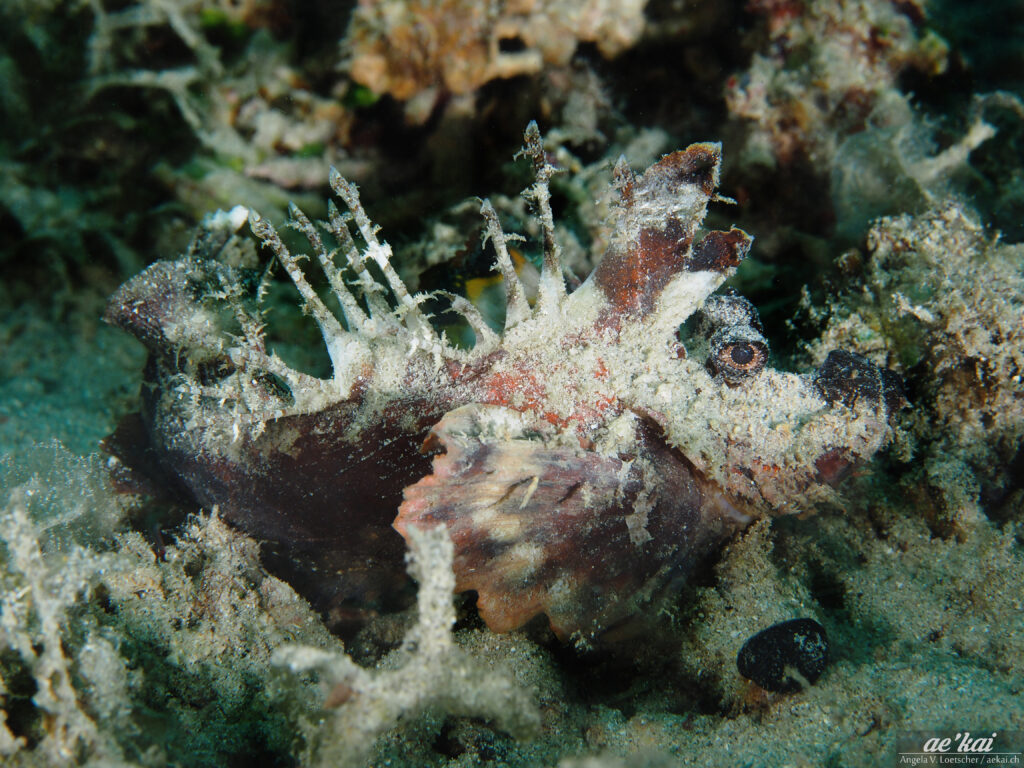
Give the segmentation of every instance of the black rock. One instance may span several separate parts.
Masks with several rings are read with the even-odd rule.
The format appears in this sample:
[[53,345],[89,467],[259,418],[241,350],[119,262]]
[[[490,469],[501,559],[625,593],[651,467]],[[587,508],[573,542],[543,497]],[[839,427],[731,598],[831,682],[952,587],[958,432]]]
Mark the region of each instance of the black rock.
[[741,675],[767,690],[775,692],[794,692],[802,689],[806,683],[814,683],[826,668],[829,658],[829,642],[824,628],[816,621],[806,618],[799,618],[772,625],[747,640],[737,655],[737,666]]

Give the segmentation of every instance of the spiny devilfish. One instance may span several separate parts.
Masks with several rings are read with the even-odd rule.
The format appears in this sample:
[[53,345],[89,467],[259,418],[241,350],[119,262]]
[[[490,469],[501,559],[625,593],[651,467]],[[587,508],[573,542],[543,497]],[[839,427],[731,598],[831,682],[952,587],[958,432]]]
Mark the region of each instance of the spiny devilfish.
[[[772,370],[756,309],[738,295],[712,295],[748,252],[752,239],[740,229],[697,233],[719,181],[720,145],[699,143],[665,156],[639,177],[621,160],[616,168],[611,244],[588,279],[571,294],[565,288],[547,189],[551,173],[535,123],[526,132],[525,154],[533,160],[536,182],[526,193],[533,200],[544,235],[544,260],[536,300],[531,306],[514,268],[495,210],[486,200],[480,209],[507,295],[503,332],[493,332],[475,306],[460,296],[446,297],[475,332],[475,346],[460,350],[434,329],[421,307],[427,295],[410,293],[391,265],[391,248],[379,239],[354,186],[333,172],[330,183],[349,211],[330,206],[325,228],[338,245],[329,250],[318,227],[293,206],[292,223],[307,240],[344,317],[334,315],[310,284],[299,263],[267,220],[241,207],[210,218],[185,258],[155,264],[120,288],[110,302],[106,318],[139,338],[150,350],[142,414],[124,423],[107,444],[127,465],[157,476],[265,542],[265,559],[339,623],[349,606],[383,601],[400,574],[401,539],[411,526],[446,525],[456,547],[457,590],[477,590],[479,614],[494,631],[510,631],[543,612],[559,637],[589,636],[623,619],[754,517],[798,511],[836,496],[832,487],[854,463],[875,453],[889,437],[888,417],[902,402],[895,376],[850,353],[833,352],[819,371],[808,376]],[[245,222],[285,269],[322,334],[334,371],[322,380],[293,369],[268,350],[262,328],[260,272],[239,266],[238,247]],[[681,342],[679,326],[698,311],[697,333]]]

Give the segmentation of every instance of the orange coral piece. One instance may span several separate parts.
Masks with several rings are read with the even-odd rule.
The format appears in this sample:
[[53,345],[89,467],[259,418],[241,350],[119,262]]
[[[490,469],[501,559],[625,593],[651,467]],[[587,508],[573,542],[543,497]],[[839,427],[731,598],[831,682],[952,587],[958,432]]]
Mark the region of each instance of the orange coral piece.
[[470,0],[417,0],[381,2],[362,0],[354,14],[344,44],[349,54],[349,67],[352,78],[377,93],[386,93],[405,101],[436,88],[454,94],[469,93],[490,80],[538,73],[545,64],[559,66],[567,64],[579,42],[594,42],[605,56],[612,56],[632,46],[638,40],[644,24],[643,10],[646,0],[623,3],[600,0],[562,0],[545,4],[528,0],[492,0],[483,3]]

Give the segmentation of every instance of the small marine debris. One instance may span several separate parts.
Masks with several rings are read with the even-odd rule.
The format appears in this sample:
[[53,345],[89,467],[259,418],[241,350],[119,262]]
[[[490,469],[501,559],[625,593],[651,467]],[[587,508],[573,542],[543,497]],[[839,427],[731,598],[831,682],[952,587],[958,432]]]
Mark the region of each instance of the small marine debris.
[[783,693],[796,692],[817,681],[828,665],[829,657],[829,643],[824,627],[815,620],[807,618],[798,618],[775,624],[759,632],[746,641],[737,655],[737,667],[741,675],[768,691]]

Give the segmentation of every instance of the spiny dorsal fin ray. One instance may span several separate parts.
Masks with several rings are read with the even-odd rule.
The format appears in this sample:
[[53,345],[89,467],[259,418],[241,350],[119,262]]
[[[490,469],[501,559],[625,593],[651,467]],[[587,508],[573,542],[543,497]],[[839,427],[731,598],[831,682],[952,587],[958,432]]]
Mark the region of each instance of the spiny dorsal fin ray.
[[450,302],[450,309],[463,317],[476,336],[476,342],[474,346],[474,351],[489,351],[499,346],[501,338],[490,328],[479,309],[470,301],[464,297],[444,290],[433,291],[430,295],[442,297]]
[[381,270],[389,287],[396,297],[399,306],[397,312],[409,330],[433,344],[439,343],[439,337],[425,316],[419,308],[417,299],[412,296],[391,263],[391,249],[388,243],[379,241],[376,236],[377,228],[373,225],[361,204],[357,187],[343,178],[336,170],[332,169],[330,176],[330,184],[335,193],[344,200],[359,231],[367,247],[364,257],[370,257]]
[[494,247],[497,257],[497,266],[502,275],[506,298],[506,309],[505,330],[509,329],[530,316],[530,308],[521,282],[516,272],[508,251],[505,234],[502,229],[495,210],[489,200],[484,200],[481,205],[481,213],[485,220],[485,241],[489,239]]
[[288,208],[293,221],[293,226],[305,236],[310,243],[320,263],[322,270],[327,278],[332,291],[339,302],[348,324],[356,331],[365,331],[368,318],[344,284],[341,270],[335,265],[332,255],[325,247],[319,233],[314,225],[295,204],[291,203]]
[[328,200],[328,229],[338,241],[348,263],[357,274],[357,281],[374,325],[383,324],[388,332],[396,332],[400,327],[383,295],[384,289],[367,270],[362,254],[356,244],[348,227],[348,218],[339,211],[333,200]]
[[556,310],[562,303],[566,295],[566,291],[560,258],[560,249],[556,241],[553,213],[551,209],[549,182],[557,169],[547,162],[539,129],[535,120],[531,121],[524,132],[525,144],[520,154],[530,158],[533,164],[536,182],[523,193],[535,203],[543,234],[543,264],[538,293],[537,309],[542,314]]
[[280,238],[276,230],[269,222],[254,211],[250,211],[249,220],[250,228],[263,244],[271,249],[288,274],[303,298],[304,307],[314,317],[326,341],[339,338],[346,334],[340,323],[316,293],[305,277],[296,257],[291,254]]

